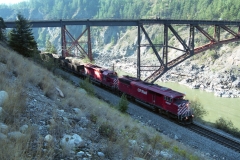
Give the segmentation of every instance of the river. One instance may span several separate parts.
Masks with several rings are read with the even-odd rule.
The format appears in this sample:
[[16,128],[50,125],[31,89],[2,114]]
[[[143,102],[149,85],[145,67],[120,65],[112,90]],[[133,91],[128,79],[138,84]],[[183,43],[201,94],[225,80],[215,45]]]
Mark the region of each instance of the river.
[[234,126],[240,130],[240,98],[223,98],[214,96],[214,95],[215,94],[204,91],[197,89],[191,89],[186,86],[177,83],[171,82],[160,82],[159,85],[164,86],[183,93],[186,94],[186,99],[193,100],[197,98],[207,112],[207,114],[203,118],[204,121],[208,122],[215,123],[215,121],[221,117],[222,117],[227,120],[231,120]]

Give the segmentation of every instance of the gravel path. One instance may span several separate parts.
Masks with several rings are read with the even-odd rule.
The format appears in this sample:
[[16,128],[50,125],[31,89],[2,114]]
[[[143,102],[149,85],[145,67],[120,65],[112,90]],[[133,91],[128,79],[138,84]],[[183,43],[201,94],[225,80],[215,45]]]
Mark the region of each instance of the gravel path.
[[[129,107],[127,112],[131,115],[132,118],[136,119],[142,123],[146,125],[150,126],[161,132],[161,133],[170,137],[171,138],[176,140],[185,145],[192,147],[195,151],[199,153],[199,152],[203,155],[208,159],[219,159],[224,160],[222,159],[233,160],[240,159],[240,153],[238,153],[219,144],[211,140],[201,136],[183,127],[165,119],[158,115],[151,112],[144,108],[138,106],[134,104],[130,103]],[[119,97],[104,90],[98,87],[95,87],[95,91],[99,98],[103,99],[104,100],[113,105],[117,105],[119,101]],[[68,76],[73,83],[78,84],[79,84],[80,79],[77,77],[70,74]],[[62,71],[57,71],[60,72]]]

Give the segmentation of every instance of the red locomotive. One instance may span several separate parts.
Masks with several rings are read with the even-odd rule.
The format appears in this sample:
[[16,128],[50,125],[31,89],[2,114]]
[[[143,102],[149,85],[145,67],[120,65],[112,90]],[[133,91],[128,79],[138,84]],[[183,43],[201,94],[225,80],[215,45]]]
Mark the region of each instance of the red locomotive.
[[143,103],[147,106],[161,113],[164,113],[171,117],[177,118],[179,122],[188,123],[192,123],[193,115],[192,111],[189,105],[189,101],[184,99],[185,94],[154,84],[145,82],[137,78],[132,77],[128,76],[118,77],[116,72],[106,69],[96,65],[90,64],[78,65],[80,64],[72,64],[70,60],[62,59],[60,61],[60,66],[65,69],[69,70],[74,73],[84,77],[89,76],[90,80],[101,85],[109,88],[121,94],[126,94],[130,98],[136,101]]
[[172,90],[168,88],[164,87],[154,84],[145,82],[137,78],[132,77],[128,76],[124,76],[118,79],[118,87],[119,91],[136,100],[145,104],[155,110],[160,112],[161,113],[165,113],[169,116],[176,118],[181,122],[188,123],[192,123],[192,121],[193,115],[191,110],[189,107],[189,101],[184,99],[183,99],[185,95],[179,92]]
[[91,64],[87,64],[83,67],[85,67],[85,74],[90,76],[90,79],[100,84],[110,88],[113,89],[117,88],[118,78],[117,73],[107,69],[105,69],[99,66]]

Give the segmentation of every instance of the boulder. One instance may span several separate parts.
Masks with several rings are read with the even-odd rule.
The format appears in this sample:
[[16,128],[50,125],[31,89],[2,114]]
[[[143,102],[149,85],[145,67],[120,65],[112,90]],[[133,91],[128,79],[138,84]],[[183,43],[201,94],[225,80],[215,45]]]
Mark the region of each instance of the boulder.
[[172,157],[172,155],[166,151],[161,151],[160,154],[161,156],[167,159],[171,159]]
[[132,158],[135,160],[146,160],[144,158],[136,157]]
[[0,91],[0,106],[2,106],[2,105],[8,98],[8,93],[5,91]]
[[48,122],[48,124],[53,126],[57,124],[56,123],[54,119],[50,119]]
[[104,157],[105,156],[104,153],[101,152],[97,152],[98,156],[100,157]]
[[24,125],[20,127],[20,131],[23,133],[25,133],[28,128],[28,125],[24,124],[26,125]]
[[237,78],[232,84],[232,86],[236,88],[240,88],[240,78]]
[[19,139],[23,138],[25,136],[26,135],[18,131],[14,131],[16,132],[9,132],[8,135],[9,138],[12,139],[16,140]]
[[64,98],[64,95],[62,91],[57,87],[55,87],[58,92],[60,97]]
[[222,97],[222,92],[215,92],[214,95],[218,97]]
[[85,95],[88,93],[83,89],[81,88],[80,87],[79,92]]
[[49,143],[53,141],[53,136],[49,134],[45,136],[44,141],[49,142]]
[[226,93],[221,95],[223,96],[221,97],[226,98],[230,98],[232,96],[230,94]]
[[7,140],[7,136],[5,134],[1,133],[0,134],[0,140]]
[[137,141],[135,140],[129,140],[129,142],[131,146],[135,146],[137,143]]
[[8,130],[8,126],[5,124],[0,122],[0,132],[6,132]]
[[63,138],[61,140],[60,144],[63,149],[67,151],[71,151],[70,152],[74,150],[76,149],[74,148],[83,147],[84,147],[85,143],[84,145],[84,142],[81,137],[77,134],[69,135],[65,134]]
[[78,115],[82,114],[82,113],[81,109],[77,108],[73,108],[74,112]]
[[82,158],[83,157],[85,153],[83,151],[79,151],[77,154],[77,158],[78,157]]

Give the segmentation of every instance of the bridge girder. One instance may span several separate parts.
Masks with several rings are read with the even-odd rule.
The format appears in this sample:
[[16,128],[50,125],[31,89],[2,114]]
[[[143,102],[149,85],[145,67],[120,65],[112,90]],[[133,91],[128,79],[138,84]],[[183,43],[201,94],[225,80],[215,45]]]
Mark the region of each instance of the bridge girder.
[[[90,27],[88,24],[86,27],[80,35],[75,39],[73,35],[67,30],[65,25],[64,24],[61,28],[61,33],[62,51],[62,55],[63,57],[74,56],[71,54],[71,50],[75,49],[74,48],[82,54],[82,56],[87,56],[91,61],[93,60],[92,55],[91,42]],[[83,35],[87,32],[87,36],[88,38],[86,43],[88,47],[88,51],[85,51],[85,50],[81,45],[79,42],[80,38],[84,36]],[[70,40],[70,43],[68,40],[67,42],[66,34]],[[71,45],[68,45],[69,44]]]

